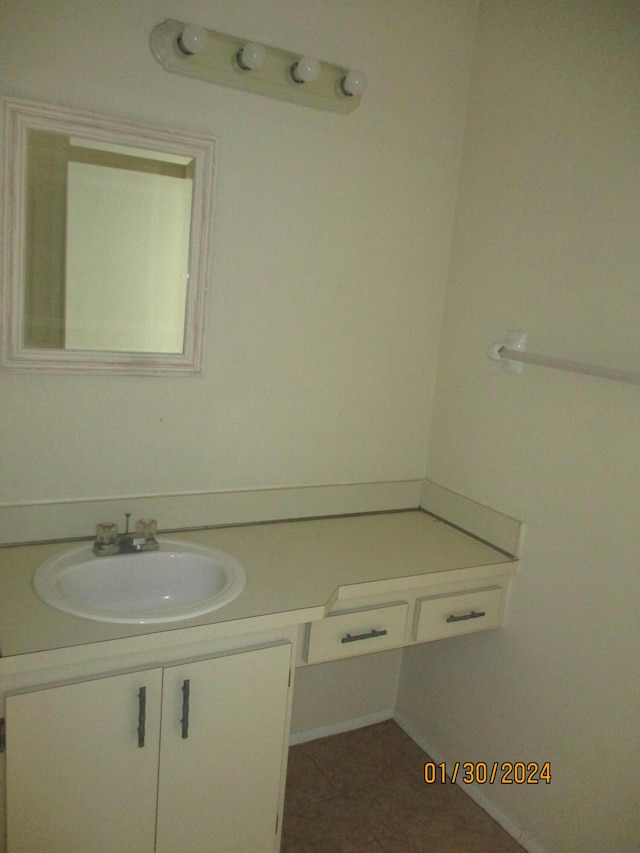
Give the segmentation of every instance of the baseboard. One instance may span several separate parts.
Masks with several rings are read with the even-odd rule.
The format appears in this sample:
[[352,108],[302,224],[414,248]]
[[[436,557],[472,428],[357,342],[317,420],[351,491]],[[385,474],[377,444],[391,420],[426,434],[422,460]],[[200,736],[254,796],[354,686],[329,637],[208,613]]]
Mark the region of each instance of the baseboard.
[[290,736],[290,745],[292,746],[321,738],[354,730],[385,721],[394,717],[393,709],[379,711],[355,718],[339,721],[333,724],[312,729],[296,732],[292,732]]
[[[513,838],[529,853],[549,853],[540,844],[526,833],[504,812],[491,801],[484,793],[482,787],[475,783],[467,784],[461,783],[459,779],[457,783],[463,790]],[[437,765],[443,763],[449,766],[453,766],[453,762],[447,762],[441,752],[425,739],[421,733],[400,713],[396,711],[392,716],[403,731],[427,753]]]

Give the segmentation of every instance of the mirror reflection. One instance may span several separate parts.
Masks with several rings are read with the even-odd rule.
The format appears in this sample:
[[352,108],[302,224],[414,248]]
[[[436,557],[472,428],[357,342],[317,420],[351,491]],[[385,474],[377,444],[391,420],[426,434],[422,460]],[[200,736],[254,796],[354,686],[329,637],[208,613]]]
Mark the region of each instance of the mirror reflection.
[[183,351],[189,240],[194,159],[106,143],[94,143],[55,133],[31,129],[27,137],[26,239],[24,339],[27,348],[178,353]]
[[5,104],[6,143],[4,161],[6,195],[5,262],[2,289],[2,368],[54,372],[90,371],[149,375],[202,372],[204,299],[208,272],[215,140],[177,131],[7,97]]

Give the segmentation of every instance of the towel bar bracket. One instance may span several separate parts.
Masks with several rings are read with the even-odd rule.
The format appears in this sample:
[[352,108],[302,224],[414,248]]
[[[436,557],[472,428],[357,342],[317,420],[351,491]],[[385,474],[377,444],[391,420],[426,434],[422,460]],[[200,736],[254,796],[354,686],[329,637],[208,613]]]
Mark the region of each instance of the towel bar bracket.
[[515,373],[522,373],[523,366],[521,362],[501,356],[502,350],[509,350],[523,353],[526,349],[527,333],[517,330],[508,330],[504,341],[492,344],[488,350],[488,357],[492,360],[502,362],[503,366],[504,372]]

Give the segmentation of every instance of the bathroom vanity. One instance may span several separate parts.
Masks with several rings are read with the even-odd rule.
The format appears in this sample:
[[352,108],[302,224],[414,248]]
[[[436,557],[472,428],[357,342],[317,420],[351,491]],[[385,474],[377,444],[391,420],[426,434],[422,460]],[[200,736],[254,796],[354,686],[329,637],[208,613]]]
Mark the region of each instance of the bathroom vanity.
[[172,533],[172,538],[219,549],[233,555],[244,567],[247,579],[242,595],[222,609],[185,621],[147,625],[101,623],[66,614],[43,603],[33,591],[32,578],[37,565],[70,547],[70,542],[0,549],[0,716],[3,721],[0,773],[4,809],[1,853],[102,853],[203,853],[214,849],[229,853],[274,853],[279,847],[295,668],[502,626],[508,589],[518,559],[419,510],[261,524]]

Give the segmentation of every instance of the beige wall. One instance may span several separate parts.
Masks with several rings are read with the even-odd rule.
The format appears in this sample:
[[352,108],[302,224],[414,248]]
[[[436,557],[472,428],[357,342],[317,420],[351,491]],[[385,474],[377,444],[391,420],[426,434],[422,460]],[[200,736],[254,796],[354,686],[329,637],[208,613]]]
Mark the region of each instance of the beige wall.
[[531,351],[640,370],[640,239],[640,8],[637,3],[494,0],[481,5],[439,368],[435,417],[430,435],[428,473],[438,483],[527,521],[522,570],[513,587],[505,631],[412,649],[404,655],[398,707],[444,759],[474,761],[552,761],[551,786],[485,786],[478,792],[513,823],[549,853],[633,853],[640,843],[638,796],[640,679],[638,626],[640,527],[640,388],[531,366],[520,376],[507,375],[486,357],[487,346],[513,327],[528,331]]
[[355,658],[301,667],[296,670],[291,725],[292,741],[306,740],[380,721],[392,717],[396,700],[402,650],[396,650],[363,655]]
[[[205,376],[197,379],[0,375],[0,446],[12,449],[3,455],[0,503],[10,503],[312,484],[395,480],[423,476],[432,397],[476,6],[475,0],[339,0],[271,1],[139,0],[135,1],[14,0],[2,3],[0,34],[1,79],[4,93],[212,135],[218,139],[213,270],[208,295]],[[356,113],[346,116],[301,107],[164,72],[149,52],[151,28],[168,16],[367,70],[371,85]],[[420,51],[419,73],[405,59]]]

